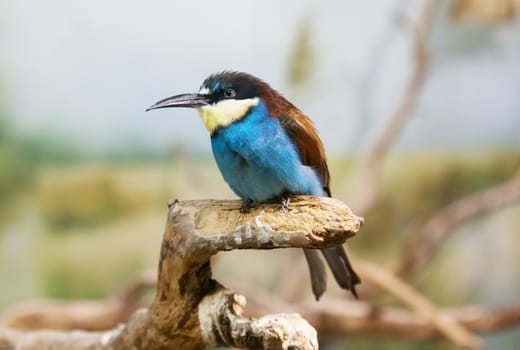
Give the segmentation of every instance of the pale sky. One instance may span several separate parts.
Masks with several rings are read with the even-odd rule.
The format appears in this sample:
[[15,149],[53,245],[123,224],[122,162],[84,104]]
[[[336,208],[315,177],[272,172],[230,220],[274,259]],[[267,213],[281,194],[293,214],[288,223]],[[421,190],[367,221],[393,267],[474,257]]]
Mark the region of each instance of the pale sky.
[[[243,70],[261,77],[287,96],[316,122],[326,147],[332,152],[365,147],[396,103],[411,64],[407,38],[392,24],[391,13],[396,1],[252,1],[135,1],[0,0],[0,81],[2,105],[14,119],[15,127],[29,134],[44,131],[63,134],[94,150],[131,141],[161,149],[175,142],[210,151],[208,136],[194,110],[167,110],[145,113],[145,108],[162,98],[179,93],[196,91],[207,74],[225,69]],[[520,143],[520,26],[518,22],[489,29],[474,25],[459,27],[449,23],[439,23],[436,32],[433,66],[412,122],[407,126],[399,142],[400,147],[444,148],[497,146],[503,143]],[[285,79],[289,56],[299,24],[309,15],[312,23],[312,42],[317,54],[316,72],[312,86],[298,93],[289,89]]]

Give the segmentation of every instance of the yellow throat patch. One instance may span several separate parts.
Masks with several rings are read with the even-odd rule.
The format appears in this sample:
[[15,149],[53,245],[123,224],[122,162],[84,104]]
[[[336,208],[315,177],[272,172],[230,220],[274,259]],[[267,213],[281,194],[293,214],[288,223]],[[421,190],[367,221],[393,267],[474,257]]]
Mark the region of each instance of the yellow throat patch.
[[259,101],[258,97],[257,98],[245,99],[233,100],[235,99],[222,100],[214,104],[197,108],[200,116],[204,124],[210,133],[211,135],[218,127],[225,127],[245,116],[245,115],[250,108],[257,105]]

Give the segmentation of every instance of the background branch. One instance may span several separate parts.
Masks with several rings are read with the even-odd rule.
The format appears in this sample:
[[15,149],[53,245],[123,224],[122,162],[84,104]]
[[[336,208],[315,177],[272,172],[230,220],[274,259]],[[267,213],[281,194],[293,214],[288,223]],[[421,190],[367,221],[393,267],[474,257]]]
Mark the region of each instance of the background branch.
[[421,8],[417,20],[410,22],[412,39],[411,43],[413,48],[415,63],[413,70],[394,111],[390,115],[381,132],[368,152],[357,175],[352,199],[353,207],[359,213],[366,214],[373,205],[377,196],[382,163],[391,146],[395,141],[407,121],[410,117],[416,104],[428,70],[429,64],[428,39],[434,12],[437,4],[437,0],[425,0]]
[[413,236],[413,240],[407,247],[399,266],[396,269],[398,275],[405,276],[421,271],[428,263],[432,258],[437,250],[441,241],[445,239],[450,233],[455,232],[455,228],[468,220],[484,213],[512,203],[520,200],[520,170],[509,180],[493,187],[457,200],[451,203],[433,215],[429,221]]
[[92,331],[101,331],[109,329],[127,321],[136,310],[147,305],[141,300],[143,293],[157,287],[157,272],[151,268],[142,272],[132,280],[117,294],[105,300],[30,300],[15,304],[0,314],[0,327],[6,327],[25,330],[38,329],[72,330],[77,329]]
[[[411,341],[429,340],[445,337],[433,323],[418,313],[402,308],[379,306],[373,303],[340,298],[325,298],[318,303],[288,303],[277,296],[254,289],[246,290],[250,300],[246,309],[246,314],[255,315],[272,312],[276,310],[297,310],[307,320],[315,326],[322,339],[341,338],[349,334],[363,335]],[[467,306],[456,308],[440,308],[439,313],[450,317],[471,332],[480,334],[499,331],[518,326],[520,322],[520,305],[516,304],[493,309],[487,309],[481,306]]]
[[369,282],[386,291],[403,303],[408,306],[421,316],[430,322],[438,331],[455,344],[468,349],[481,349],[481,344],[480,340],[463,326],[453,317],[440,311],[434,303],[419,293],[410,285],[406,283],[390,272],[371,263],[356,261],[356,266],[358,270],[365,278]]

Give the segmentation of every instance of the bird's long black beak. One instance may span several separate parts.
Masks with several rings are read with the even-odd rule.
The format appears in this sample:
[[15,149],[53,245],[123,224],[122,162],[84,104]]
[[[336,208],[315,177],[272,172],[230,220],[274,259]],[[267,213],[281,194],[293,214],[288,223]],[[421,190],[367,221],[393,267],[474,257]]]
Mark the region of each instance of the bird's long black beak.
[[210,100],[208,95],[204,94],[192,93],[184,94],[169,97],[159,101],[145,110],[148,111],[155,109],[175,107],[187,107],[191,108],[204,106],[210,104]]

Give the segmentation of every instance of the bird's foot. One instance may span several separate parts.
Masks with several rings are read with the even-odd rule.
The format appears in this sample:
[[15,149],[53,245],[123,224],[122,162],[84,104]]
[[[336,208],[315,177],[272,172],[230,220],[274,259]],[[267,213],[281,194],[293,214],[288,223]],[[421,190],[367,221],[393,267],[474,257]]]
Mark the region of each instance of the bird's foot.
[[289,211],[290,199],[290,197],[288,197],[282,196],[281,202],[282,206],[282,210],[286,213],[290,212]]
[[242,200],[242,204],[240,210],[240,212],[244,214],[249,213],[252,205],[252,200],[248,198],[243,198]]

